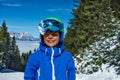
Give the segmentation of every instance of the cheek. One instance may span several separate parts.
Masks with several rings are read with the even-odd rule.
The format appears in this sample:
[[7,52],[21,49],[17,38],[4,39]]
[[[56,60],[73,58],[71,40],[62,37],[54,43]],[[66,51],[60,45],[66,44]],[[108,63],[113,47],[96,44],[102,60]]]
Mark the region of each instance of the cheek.
[[45,37],[43,37],[43,42],[46,42],[47,38]]
[[57,39],[56,37],[56,43],[59,43],[59,38],[60,40],[59,36]]
[[59,41],[60,37],[58,36],[56,37],[54,38]]

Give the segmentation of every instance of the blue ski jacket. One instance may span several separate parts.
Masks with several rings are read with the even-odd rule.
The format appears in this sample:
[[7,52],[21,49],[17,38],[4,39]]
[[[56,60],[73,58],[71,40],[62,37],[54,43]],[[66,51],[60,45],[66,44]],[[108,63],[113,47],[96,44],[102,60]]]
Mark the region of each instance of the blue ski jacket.
[[76,71],[75,73],[75,67],[73,58],[71,53],[64,50],[64,45],[62,45],[59,47],[48,47],[41,43],[40,44],[39,50],[38,50],[30,55],[30,56],[26,65],[25,71],[24,74],[24,80],[75,80],[76,76],[75,75]]

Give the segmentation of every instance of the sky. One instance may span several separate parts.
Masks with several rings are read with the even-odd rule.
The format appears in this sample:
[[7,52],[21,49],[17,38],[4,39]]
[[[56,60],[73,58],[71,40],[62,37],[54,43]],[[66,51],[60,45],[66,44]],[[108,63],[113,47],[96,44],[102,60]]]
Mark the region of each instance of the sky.
[[68,24],[70,19],[74,18],[73,17],[72,13],[72,9],[74,8],[73,4],[73,0],[0,0],[0,26],[2,25],[3,21],[5,21],[9,32],[28,32],[34,36],[35,37],[39,37],[38,25],[40,21],[40,20],[44,19],[48,17],[56,17],[60,19],[61,19],[64,24],[65,28],[66,27],[70,24]]

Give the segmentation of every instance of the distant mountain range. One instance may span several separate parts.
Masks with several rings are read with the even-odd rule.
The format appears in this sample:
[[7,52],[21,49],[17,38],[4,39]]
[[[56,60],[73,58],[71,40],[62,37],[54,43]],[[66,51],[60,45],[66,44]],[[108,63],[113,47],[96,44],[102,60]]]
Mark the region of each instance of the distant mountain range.
[[19,33],[17,32],[8,32],[10,33],[10,37],[16,36],[15,37],[16,40],[27,41],[37,41],[41,39],[33,37],[30,33],[26,32]]

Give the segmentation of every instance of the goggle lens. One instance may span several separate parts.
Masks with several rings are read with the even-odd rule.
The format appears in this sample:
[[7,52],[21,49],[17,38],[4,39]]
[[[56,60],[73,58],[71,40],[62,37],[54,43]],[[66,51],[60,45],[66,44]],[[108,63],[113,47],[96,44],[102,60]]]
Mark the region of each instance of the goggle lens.
[[49,26],[52,26],[60,28],[60,22],[53,20],[46,20],[42,21],[43,22],[39,25],[44,28],[45,28]]

